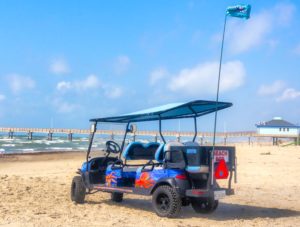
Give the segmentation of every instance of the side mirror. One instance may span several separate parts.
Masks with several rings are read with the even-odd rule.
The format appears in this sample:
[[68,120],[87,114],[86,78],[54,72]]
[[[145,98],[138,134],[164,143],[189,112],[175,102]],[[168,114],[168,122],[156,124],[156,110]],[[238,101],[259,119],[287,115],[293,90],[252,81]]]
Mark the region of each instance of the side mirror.
[[92,124],[90,129],[92,133],[95,133],[96,131],[96,123],[94,123]]
[[127,132],[134,133],[137,131],[137,127],[136,124],[130,124],[129,128],[127,130],[129,131]]

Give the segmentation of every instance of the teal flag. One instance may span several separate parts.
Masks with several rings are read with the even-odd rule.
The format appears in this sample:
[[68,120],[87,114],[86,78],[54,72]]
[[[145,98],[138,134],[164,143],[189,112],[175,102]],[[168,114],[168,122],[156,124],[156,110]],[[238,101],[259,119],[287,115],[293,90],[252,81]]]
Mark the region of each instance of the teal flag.
[[227,15],[229,15],[233,17],[237,17],[247,19],[251,18],[250,17],[251,5],[235,5],[237,6],[232,6],[227,8],[227,12],[226,10]]

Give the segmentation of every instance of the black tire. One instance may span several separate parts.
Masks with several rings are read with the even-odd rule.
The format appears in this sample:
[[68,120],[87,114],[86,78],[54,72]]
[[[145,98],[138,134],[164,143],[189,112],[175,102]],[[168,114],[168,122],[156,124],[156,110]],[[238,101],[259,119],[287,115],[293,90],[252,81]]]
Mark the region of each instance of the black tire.
[[75,176],[72,181],[71,188],[71,200],[77,203],[84,203],[85,196],[86,192],[86,188],[84,184],[81,176]]
[[123,201],[123,193],[113,192],[111,194],[111,200],[115,202],[119,202],[118,203]]
[[182,204],[182,202],[179,193],[173,188],[169,186],[165,185],[161,186],[159,186],[154,192],[152,198],[152,202],[153,208],[158,216],[163,217],[173,218],[178,216],[180,212]]
[[193,208],[196,213],[204,213],[206,214],[214,212],[217,209],[218,205],[218,200],[214,200],[213,198],[192,198],[191,200],[191,204]]

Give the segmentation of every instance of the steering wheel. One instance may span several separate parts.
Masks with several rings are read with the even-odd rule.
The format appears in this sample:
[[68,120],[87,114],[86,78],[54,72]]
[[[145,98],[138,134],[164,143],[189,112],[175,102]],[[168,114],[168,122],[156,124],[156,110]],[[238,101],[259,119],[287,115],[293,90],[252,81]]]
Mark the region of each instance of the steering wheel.
[[109,154],[110,153],[116,154],[120,152],[120,147],[116,142],[109,140],[111,141],[107,141],[106,144],[106,150]]

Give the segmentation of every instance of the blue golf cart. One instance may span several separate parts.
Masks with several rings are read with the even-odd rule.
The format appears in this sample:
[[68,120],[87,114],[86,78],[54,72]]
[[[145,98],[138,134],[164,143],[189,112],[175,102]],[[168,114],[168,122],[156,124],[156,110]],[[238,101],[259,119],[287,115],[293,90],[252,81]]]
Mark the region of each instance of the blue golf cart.
[[[89,146],[87,151],[86,160],[78,171],[78,175],[73,178],[71,186],[71,199],[76,203],[84,203],[86,195],[100,191],[111,193],[111,199],[115,202],[122,202],[124,193],[152,196],[152,202],[153,208],[157,215],[163,217],[175,217],[179,215],[182,206],[191,205],[197,213],[211,213],[218,207],[218,200],[226,196],[234,194],[232,187],[232,178],[236,176],[236,167],[235,148],[226,146],[203,146],[196,142],[197,134],[197,118],[232,106],[231,103],[198,100],[186,103],[175,103],[119,116],[91,119],[92,125]],[[112,140],[106,141],[106,148],[101,156],[91,158],[91,152],[96,132],[101,123],[124,123],[125,128],[123,140],[120,144]],[[173,141],[166,141],[162,131],[162,120],[190,118],[194,123],[194,135],[192,140],[184,143]],[[131,142],[126,145],[126,139],[128,134],[136,132],[133,123],[158,120],[159,134],[162,142],[149,142],[145,143],[136,141]],[[227,181],[224,188],[219,186],[218,179]],[[142,164],[136,163],[141,160],[145,162]]]

